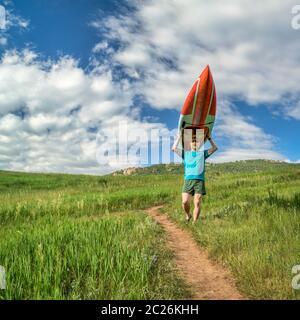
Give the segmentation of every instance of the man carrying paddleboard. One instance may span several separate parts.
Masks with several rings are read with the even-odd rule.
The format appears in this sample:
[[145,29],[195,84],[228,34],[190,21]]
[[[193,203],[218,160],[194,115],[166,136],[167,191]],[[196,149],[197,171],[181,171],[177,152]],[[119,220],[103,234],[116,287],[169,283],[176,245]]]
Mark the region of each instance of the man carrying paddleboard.
[[186,221],[189,221],[192,217],[190,213],[190,201],[192,197],[194,197],[194,201],[193,222],[196,222],[200,214],[201,204],[201,200],[202,196],[206,194],[205,185],[205,162],[208,157],[214,153],[217,149],[216,145],[210,136],[208,136],[208,140],[211,144],[211,148],[204,150],[204,139],[197,139],[196,130],[193,130],[192,136],[192,140],[190,143],[190,145],[182,149],[177,147],[182,140],[183,130],[181,130],[179,135],[172,148],[172,150],[178,154],[183,158],[184,168],[184,182],[182,190],[182,205],[184,212],[186,216]]

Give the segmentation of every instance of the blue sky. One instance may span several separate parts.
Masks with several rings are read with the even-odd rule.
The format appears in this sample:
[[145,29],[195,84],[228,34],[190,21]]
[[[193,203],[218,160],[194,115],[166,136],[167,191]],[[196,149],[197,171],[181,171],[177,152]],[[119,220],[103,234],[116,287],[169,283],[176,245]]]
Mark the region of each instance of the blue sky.
[[9,46],[12,48],[16,47],[21,49],[26,45],[36,49],[38,52],[46,57],[58,57],[62,54],[70,55],[79,60],[82,67],[87,66],[91,51],[94,46],[99,40],[99,33],[94,30],[88,25],[90,21],[105,13],[108,14],[114,13],[117,8],[113,1],[101,1],[89,0],[91,1],[78,0],[74,1],[70,0],[55,0],[51,1],[43,0],[26,1],[18,0],[13,2],[8,8],[13,8],[13,12],[30,21],[30,25],[28,30],[21,32],[16,27],[11,33]]
[[7,26],[0,31],[0,169],[34,171],[45,171],[87,173],[103,173],[119,168],[113,159],[110,164],[99,166],[95,154],[97,150],[96,134],[99,129],[107,132],[121,121],[127,121],[132,129],[158,130],[162,132],[176,128],[181,105],[192,84],[204,66],[210,64],[216,84],[218,97],[218,115],[213,134],[220,150],[211,160],[217,162],[262,158],[296,162],[300,161],[300,145],[298,141],[300,134],[300,87],[300,30],[294,30],[291,25],[293,1],[257,1],[256,5],[243,5],[238,0],[229,0],[226,8],[217,1],[141,1],[52,0],[0,1],[7,11]]

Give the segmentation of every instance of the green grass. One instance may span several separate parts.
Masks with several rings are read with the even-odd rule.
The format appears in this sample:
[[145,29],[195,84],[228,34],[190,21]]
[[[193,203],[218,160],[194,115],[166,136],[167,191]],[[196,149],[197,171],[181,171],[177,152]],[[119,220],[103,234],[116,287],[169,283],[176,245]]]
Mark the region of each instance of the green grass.
[[191,295],[175,271],[171,254],[165,247],[165,236],[160,227],[151,220],[146,213],[140,210],[154,204],[164,203],[169,198],[168,183],[164,182],[162,177],[146,178],[149,185],[145,187],[142,181],[137,181],[131,177],[123,178],[62,175],[44,175],[1,172],[0,177],[0,265],[5,267],[7,274],[7,290],[0,290],[0,299],[175,299]]
[[129,213],[124,216],[107,216],[95,219],[86,218],[77,220],[65,218],[59,220],[48,217],[41,220],[29,228],[24,226],[11,229],[1,241],[0,259],[8,271],[7,278],[8,288],[1,293],[1,299],[145,299],[174,298],[181,294],[186,294],[170,268],[170,253],[163,247],[162,232],[144,213]]
[[300,166],[269,161],[248,161],[207,166],[207,196],[203,199],[201,219],[195,226],[185,224],[181,208],[182,168],[176,165],[158,166],[142,169],[132,176],[104,176],[100,177],[79,175],[47,174],[28,174],[12,172],[0,172],[0,262],[7,270],[7,289],[0,291],[0,299],[156,299],[189,298],[190,293],[175,272],[171,254],[165,247],[165,233],[142,210],[153,205],[165,204],[165,212],[182,227],[189,229],[198,243],[207,248],[211,258],[224,264],[231,270],[237,282],[238,287],[245,296],[256,299],[300,299],[300,290],[291,289],[292,266],[300,263]]
[[169,203],[165,210],[174,220],[191,230],[198,243],[207,248],[211,258],[227,265],[231,270],[236,279],[239,288],[247,297],[255,299],[300,299],[300,290],[295,290],[291,288],[292,275],[291,270],[293,266],[300,263],[300,166],[271,166],[268,169],[260,172],[249,172],[223,173],[217,177],[212,171],[207,176],[207,194],[202,203],[202,217],[197,225],[186,226],[183,222],[179,196],[175,203]]

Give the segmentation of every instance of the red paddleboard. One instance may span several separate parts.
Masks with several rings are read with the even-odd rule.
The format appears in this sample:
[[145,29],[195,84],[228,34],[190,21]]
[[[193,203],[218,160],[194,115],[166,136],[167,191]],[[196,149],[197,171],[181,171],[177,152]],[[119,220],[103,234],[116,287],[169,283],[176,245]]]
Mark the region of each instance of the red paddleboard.
[[203,129],[206,138],[208,134],[211,135],[215,119],[217,106],[216,97],[216,91],[214,81],[209,66],[207,65],[202,72],[193,85],[191,89],[186,98],[181,110],[178,127],[179,130],[184,129]]

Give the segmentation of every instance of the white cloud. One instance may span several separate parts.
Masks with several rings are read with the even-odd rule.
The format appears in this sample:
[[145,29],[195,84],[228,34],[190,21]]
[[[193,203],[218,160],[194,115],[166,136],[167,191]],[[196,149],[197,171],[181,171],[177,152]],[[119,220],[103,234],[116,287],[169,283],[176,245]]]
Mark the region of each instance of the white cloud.
[[[135,80],[133,87],[134,92],[143,96],[151,106],[158,109],[173,108],[179,109],[189,89],[202,68],[207,64],[211,65],[218,93],[219,110],[216,134],[220,137],[226,137],[228,148],[216,158],[221,159],[262,158],[282,159],[284,157],[276,149],[277,139],[260,128],[250,119],[242,116],[236,107],[228,102],[234,99],[243,100],[251,105],[263,104],[272,105],[272,113],[282,113],[298,118],[298,108],[287,108],[290,103],[288,96],[294,101],[296,96],[300,97],[300,74],[299,57],[300,45],[297,34],[290,26],[292,1],[269,0],[263,2],[247,3],[236,0],[228,0],[225,7],[220,1],[200,2],[196,0],[162,1],[149,0],[142,3],[138,1],[129,3],[136,6],[134,11],[94,22],[94,28],[105,28],[108,42],[117,41],[120,45],[114,54],[110,55],[112,66],[123,67],[124,72]],[[275,104],[281,106],[277,110]]]
[[21,118],[12,114],[8,114],[1,118],[0,119],[0,133],[10,133],[14,132],[20,128],[22,124]]
[[[19,170],[42,171],[95,172],[103,172],[97,164],[95,155],[89,158],[81,156],[80,142],[84,139],[93,140],[95,135],[87,130],[94,124],[105,120],[104,115],[110,114],[110,110],[103,110],[110,102],[110,107],[119,113],[128,111],[130,100],[125,100],[124,104],[120,103],[123,97],[117,96],[120,94],[119,85],[113,83],[111,77],[108,73],[96,74],[85,74],[83,70],[77,66],[76,61],[69,57],[64,57],[55,62],[38,60],[36,54],[27,50],[21,53],[15,52],[8,52],[3,56],[0,66],[0,116],[0,145],[1,151],[0,167],[8,169]],[[23,117],[18,113],[23,112]]]
[[[163,129],[164,125],[160,124],[142,122],[133,106],[131,89],[126,79],[114,83],[111,72],[106,68],[95,67],[90,73],[86,73],[72,57],[63,57],[57,61],[41,61],[35,52],[24,50],[23,52],[11,51],[6,53],[2,58],[0,65],[0,168],[12,170],[31,171],[85,173],[95,173],[102,174],[113,170],[111,166],[115,169],[126,165],[111,161],[109,165],[98,165],[96,157],[97,146],[96,139],[96,132],[101,128],[111,132],[116,128],[120,121],[127,121],[132,131],[159,127]],[[120,143],[126,137],[121,135]],[[142,147],[146,145],[144,140]]]
[[92,50],[93,53],[98,53],[106,49],[107,51],[108,47],[108,42],[106,41],[102,41],[104,42],[100,42],[96,44]]
[[258,148],[271,149],[276,141],[275,137],[264,132],[263,129],[257,126],[248,119],[240,114],[237,109],[234,105],[227,102],[222,102],[219,107],[218,122],[217,124],[218,128],[216,135],[220,137],[229,139],[231,144],[236,147],[243,147],[253,149]]
[[7,45],[10,38],[8,35],[12,28],[16,28],[20,31],[28,30],[29,29],[30,21],[14,13],[13,4],[14,3],[7,1],[5,1],[1,4],[0,9],[0,46],[5,46]]
[[144,94],[149,103],[158,108],[178,108],[182,102],[187,91],[202,68],[209,62],[212,67],[219,95],[227,97],[237,96],[251,104],[280,102],[283,96],[290,94],[300,94],[300,90],[298,84],[300,80],[299,54],[300,46],[298,35],[290,26],[291,8],[294,4],[293,0],[285,1],[277,0],[259,1],[248,3],[237,0],[230,0],[226,2],[226,6],[220,1],[181,0],[177,1],[166,0],[160,1],[150,0],[142,3],[138,1],[129,3],[136,6],[135,11],[117,17],[113,16],[103,20],[96,21],[92,24],[98,28],[105,28],[108,41],[116,40],[121,44],[120,48],[113,57],[113,61],[123,66],[128,75],[134,75],[139,80],[136,87],[137,92]]
[[268,134],[261,128],[255,125],[251,119],[251,118],[243,116],[239,113],[235,105],[227,101],[223,101],[219,107],[219,112],[216,125],[217,129],[215,132],[217,138],[221,140],[223,145],[220,145],[217,153],[213,156],[212,161],[215,162],[222,162],[253,159],[264,159],[285,160],[283,155],[274,150],[277,140],[274,136]]
[[82,107],[78,112],[81,116],[81,120],[86,123],[99,121],[103,118],[115,113],[126,113],[131,103],[131,94],[126,86],[126,80],[119,83],[113,83],[112,76],[110,71],[98,72],[86,74],[82,68],[78,67],[77,61],[69,57],[62,57],[58,62],[44,61],[39,61],[33,52],[26,51],[21,53],[15,52],[9,52],[4,55],[0,67],[0,101],[1,107],[0,114],[5,114],[9,112],[13,112],[25,106],[30,113],[43,112],[59,115],[66,115],[75,108]]
[[10,8],[6,6],[5,9],[6,9],[5,19],[5,23],[4,27],[5,31],[8,31],[10,28],[15,27],[22,29],[26,29],[29,27],[30,21],[14,13],[13,10],[9,9]]
[[64,129],[68,129],[69,126],[73,118],[65,116],[64,117],[60,116],[60,117],[47,114],[38,114],[30,117],[29,116],[28,122],[29,128],[33,130],[33,131],[37,133],[41,133],[45,131],[46,130],[54,130],[57,132]]
[[289,107],[288,108],[288,116],[289,116],[298,120],[300,120],[300,100],[299,102],[294,105],[295,106]]

